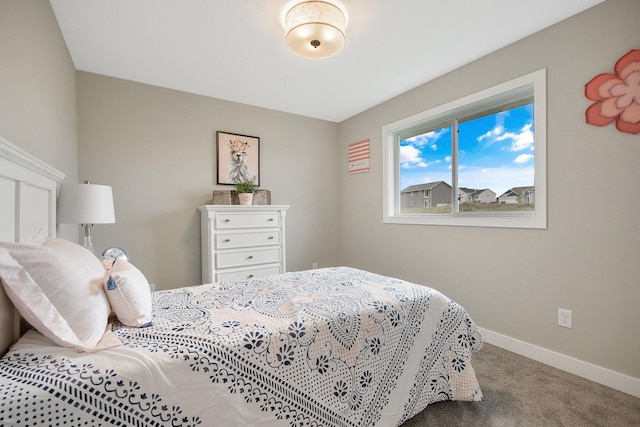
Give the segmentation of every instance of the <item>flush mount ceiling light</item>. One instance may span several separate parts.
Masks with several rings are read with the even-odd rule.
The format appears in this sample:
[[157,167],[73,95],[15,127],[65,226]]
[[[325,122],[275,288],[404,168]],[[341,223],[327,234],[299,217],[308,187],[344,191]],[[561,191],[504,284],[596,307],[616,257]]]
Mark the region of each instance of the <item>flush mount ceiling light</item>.
[[320,59],[332,56],[341,51],[345,43],[345,28],[346,22],[345,15],[341,9],[334,4],[324,1],[306,1],[295,5],[286,13],[285,22],[286,44],[290,50],[301,57],[313,59]]

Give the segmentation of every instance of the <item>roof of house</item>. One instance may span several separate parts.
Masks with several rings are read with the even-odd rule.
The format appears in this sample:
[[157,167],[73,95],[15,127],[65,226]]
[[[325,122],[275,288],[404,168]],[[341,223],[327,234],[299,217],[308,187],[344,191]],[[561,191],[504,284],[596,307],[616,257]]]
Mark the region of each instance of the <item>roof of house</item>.
[[513,187],[498,197],[519,196],[520,196],[527,192],[532,193],[530,192],[535,192],[535,186],[525,186],[521,187]]
[[447,183],[443,181],[437,181],[435,182],[425,183],[416,185],[412,185],[407,187],[400,192],[402,193],[406,192],[421,191],[434,188],[438,185],[443,184],[451,188],[451,186]]
[[485,191],[490,191],[495,194],[492,190],[487,188],[481,189],[473,189],[465,187],[459,187],[459,190],[464,192],[468,194],[479,194]]

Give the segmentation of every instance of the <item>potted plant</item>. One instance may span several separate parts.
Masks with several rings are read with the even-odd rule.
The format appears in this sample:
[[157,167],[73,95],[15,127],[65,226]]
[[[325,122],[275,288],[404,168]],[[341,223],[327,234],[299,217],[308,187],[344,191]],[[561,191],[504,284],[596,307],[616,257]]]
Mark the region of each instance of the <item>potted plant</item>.
[[251,205],[252,203],[254,191],[257,189],[257,185],[255,184],[253,180],[247,180],[243,181],[238,181],[234,184],[235,190],[238,194],[239,201],[240,205]]

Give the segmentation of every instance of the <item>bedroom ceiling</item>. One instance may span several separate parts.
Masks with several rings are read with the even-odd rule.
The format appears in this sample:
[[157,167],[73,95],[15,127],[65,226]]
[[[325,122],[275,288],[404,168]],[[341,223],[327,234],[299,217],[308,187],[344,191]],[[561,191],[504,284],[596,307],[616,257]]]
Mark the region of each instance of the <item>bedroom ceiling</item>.
[[276,0],[50,0],[76,69],[85,71],[335,122],[342,121],[380,103],[597,4],[603,0],[484,0],[341,0],[348,11],[345,49],[336,56],[321,60],[303,59],[288,51],[284,43],[283,14],[284,7],[300,1]]

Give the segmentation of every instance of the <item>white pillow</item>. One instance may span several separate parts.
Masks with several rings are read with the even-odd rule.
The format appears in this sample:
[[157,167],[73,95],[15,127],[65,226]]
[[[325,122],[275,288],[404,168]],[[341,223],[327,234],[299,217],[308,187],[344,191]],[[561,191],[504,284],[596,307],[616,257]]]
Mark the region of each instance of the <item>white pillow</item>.
[[23,317],[35,328],[58,345],[66,347],[72,347],[82,351],[91,351],[120,345],[119,339],[107,328],[110,309],[108,301],[102,288],[105,272],[101,262],[89,251],[81,246],[66,240],[45,238],[24,243],[0,242],[0,277],[7,294]]
[[114,280],[110,282],[109,277],[104,281],[104,285],[106,293],[112,308],[120,322],[127,326],[138,327],[146,327],[152,325],[152,311],[151,292],[149,284],[143,273],[130,263],[118,258],[111,268],[110,273],[110,277]]

